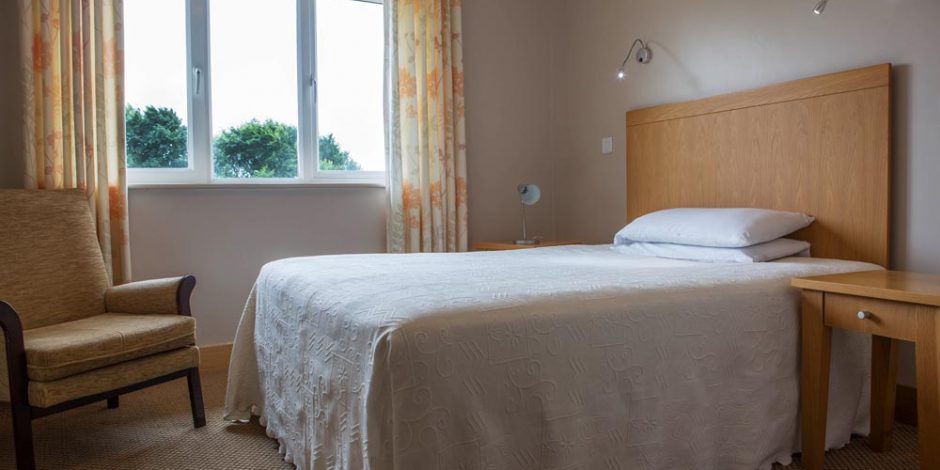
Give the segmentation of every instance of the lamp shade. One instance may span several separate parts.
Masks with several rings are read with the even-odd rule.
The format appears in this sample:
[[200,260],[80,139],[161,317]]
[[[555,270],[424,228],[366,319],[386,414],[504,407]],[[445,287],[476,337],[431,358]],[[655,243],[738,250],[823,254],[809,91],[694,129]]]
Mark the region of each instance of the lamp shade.
[[533,205],[537,203],[540,199],[541,194],[540,189],[537,185],[533,184],[520,184],[517,188],[520,195],[521,202],[526,205]]

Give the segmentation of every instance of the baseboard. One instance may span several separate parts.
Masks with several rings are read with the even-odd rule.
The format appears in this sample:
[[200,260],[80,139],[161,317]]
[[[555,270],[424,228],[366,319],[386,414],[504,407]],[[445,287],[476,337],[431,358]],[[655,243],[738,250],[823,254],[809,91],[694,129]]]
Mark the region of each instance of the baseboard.
[[228,369],[233,343],[215,344],[214,345],[200,346],[200,367],[202,371],[218,371]]
[[916,388],[898,384],[897,389],[895,413],[895,421],[912,426],[917,426],[917,405]]

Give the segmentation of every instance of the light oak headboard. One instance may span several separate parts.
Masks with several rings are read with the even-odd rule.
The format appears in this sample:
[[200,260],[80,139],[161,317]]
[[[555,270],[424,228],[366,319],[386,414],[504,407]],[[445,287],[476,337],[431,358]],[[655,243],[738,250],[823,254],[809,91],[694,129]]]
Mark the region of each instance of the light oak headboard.
[[627,112],[627,198],[628,220],[661,209],[681,207],[752,207],[804,212],[816,216],[815,224],[791,236],[810,241],[815,257],[858,260],[885,266],[889,265],[891,102],[891,64],[886,64],[815,77],[732,94]]

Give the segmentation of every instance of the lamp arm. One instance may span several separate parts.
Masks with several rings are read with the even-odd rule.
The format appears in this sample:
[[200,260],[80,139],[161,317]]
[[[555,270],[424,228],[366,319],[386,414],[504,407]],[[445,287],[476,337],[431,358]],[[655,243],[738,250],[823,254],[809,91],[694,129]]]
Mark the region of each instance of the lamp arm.
[[646,45],[641,39],[637,38],[632,44],[625,58],[622,63],[620,68],[623,69],[626,65],[633,53],[637,44],[639,43],[641,47],[646,47]]

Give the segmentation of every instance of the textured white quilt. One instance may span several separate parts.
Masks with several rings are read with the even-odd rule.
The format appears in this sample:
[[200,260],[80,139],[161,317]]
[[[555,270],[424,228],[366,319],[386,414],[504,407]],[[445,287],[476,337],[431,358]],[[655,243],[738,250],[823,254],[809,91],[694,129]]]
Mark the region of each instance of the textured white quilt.
[[[242,318],[233,351],[226,404],[226,419],[243,420],[257,413],[288,459],[302,469],[745,469],[767,469],[775,461],[786,463],[798,448],[799,294],[788,285],[792,276],[879,269],[864,263],[803,258],[756,264],[709,264],[626,256],[603,246],[573,246],[504,252],[445,254],[329,256],[287,259],[264,265]],[[844,445],[852,432],[868,433],[869,338],[836,330],[833,340],[828,447]]]

